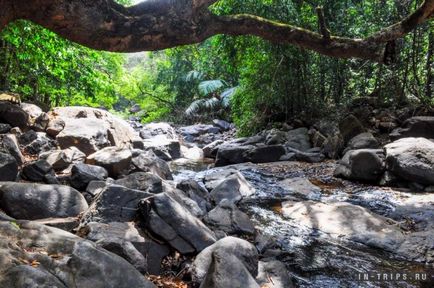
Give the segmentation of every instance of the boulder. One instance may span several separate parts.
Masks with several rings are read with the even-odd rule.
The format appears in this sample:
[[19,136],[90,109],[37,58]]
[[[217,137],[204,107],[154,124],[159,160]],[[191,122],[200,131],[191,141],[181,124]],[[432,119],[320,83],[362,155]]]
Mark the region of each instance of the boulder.
[[115,181],[115,184],[126,187],[132,189],[144,191],[148,193],[157,194],[163,192],[162,182],[161,178],[157,176],[150,173],[144,172],[137,172],[132,174],[131,174]]
[[254,188],[250,185],[241,173],[237,172],[237,173],[231,175],[224,180],[216,187],[210,192],[210,198],[215,204],[219,204],[223,199],[226,199],[233,203],[237,203],[245,197],[251,196],[255,192]]
[[228,130],[232,129],[232,125],[228,122],[223,120],[215,119],[213,121],[213,125],[217,127],[222,131],[230,131]]
[[85,226],[81,227],[78,234],[87,239],[97,243],[98,246],[120,256],[126,260],[142,273],[148,273],[154,275],[159,275],[161,272],[161,264],[163,260],[170,252],[167,246],[159,244],[148,238],[136,228],[135,224],[131,222],[126,223],[116,222],[106,223],[108,224],[92,222]]
[[59,150],[42,153],[38,158],[43,159],[46,161],[52,166],[55,171],[61,171],[67,168],[72,164],[84,162],[87,156],[76,147],[71,147],[64,150]]
[[216,251],[212,253],[212,260],[206,275],[203,281],[200,286],[200,288],[225,288],[229,287],[234,288],[261,288],[240,260],[235,256],[231,254],[227,253],[223,251]]
[[[245,266],[249,272],[254,277],[256,277],[258,272],[258,260],[259,256],[256,247],[247,241],[245,240],[229,236],[221,239],[198,254],[195,259],[191,268],[192,277],[195,282],[202,282],[210,268],[213,261],[213,253],[218,252],[234,256],[240,260],[243,265],[238,266]],[[225,286],[229,288],[233,286]]]
[[12,126],[9,124],[4,123],[0,123],[0,134],[4,134],[9,133],[10,129],[11,131]]
[[9,124],[13,127],[18,127],[22,129],[26,128],[28,127],[30,123],[29,122],[30,118],[27,112],[23,110],[20,106],[6,101],[0,101],[0,122]]
[[36,119],[44,113],[44,111],[38,106],[34,104],[30,103],[26,103],[22,102],[24,103],[20,103],[20,107],[29,115],[32,120]]
[[349,141],[354,137],[366,131],[365,130],[365,129],[361,123],[358,119],[358,118],[351,114],[340,121],[339,126],[339,130],[345,144]]
[[293,148],[297,150],[304,151],[308,150],[312,147],[310,141],[309,133],[307,128],[299,128],[286,132],[286,137],[285,146],[287,146]]
[[87,155],[94,153],[100,149],[109,146],[127,147],[131,145],[132,140],[136,137],[135,131],[131,128],[127,122],[114,116],[110,113],[106,111],[98,109],[85,107],[60,107],[53,110],[51,113],[51,119],[62,119],[65,123],[64,129],[58,134],[56,138],[61,148],[64,149],[75,146]]
[[279,161],[279,160],[286,152],[285,147],[282,145],[265,145],[267,146],[262,146],[256,147],[246,152],[245,151],[245,156],[244,156],[248,162],[257,163],[261,163],[274,162]]
[[22,172],[22,176],[26,179],[30,181],[37,182],[43,182],[51,184],[58,184],[58,181],[53,179],[56,179],[56,176],[52,166],[45,160],[39,160],[32,163],[27,164],[23,167]]
[[63,119],[59,118],[55,119],[50,119],[46,128],[46,130],[45,130],[48,135],[52,137],[56,137],[60,132],[62,132],[66,125],[65,121]]
[[193,138],[207,133],[214,134],[220,133],[220,128],[216,127],[212,125],[200,124],[196,124],[198,125],[193,125],[180,128],[181,134],[188,141],[192,140]]
[[417,116],[408,119],[403,123],[401,128],[396,129],[389,135],[393,139],[398,139],[408,137],[413,137],[417,138],[419,137],[431,139],[434,139],[434,117],[430,116]]
[[226,200],[222,200],[217,207],[212,210],[205,216],[204,221],[206,224],[212,227],[216,230],[220,230],[226,233],[231,235],[236,234],[241,235],[243,234],[254,235],[255,231],[255,227],[247,214],[238,209],[236,205]]
[[[288,178],[283,180],[279,182],[280,186],[285,190],[285,194],[291,195],[295,195],[300,196],[307,199],[319,199],[321,196],[322,189],[315,185],[311,183],[308,179],[296,177],[297,178]],[[286,195],[281,195],[284,196]]]
[[166,136],[155,136],[157,137],[150,138],[142,141],[142,145],[141,149],[143,150],[150,151],[154,152],[158,157],[165,161],[169,161],[177,159],[181,157],[181,146],[179,140],[166,138]]
[[171,125],[167,123],[162,122],[160,123],[149,123],[143,126],[143,127],[140,132],[140,137],[144,139],[148,139],[153,138],[160,135],[160,136],[164,136],[166,139],[170,139],[177,140],[178,138],[177,134],[175,130]]
[[108,185],[99,193],[83,216],[83,223],[96,222],[108,223],[113,222],[129,222],[135,220],[138,215],[138,205],[141,200],[149,197],[153,195],[143,191],[131,189],[117,185]]
[[71,186],[81,191],[85,189],[91,181],[96,181],[100,180],[101,181],[105,180],[108,176],[107,170],[100,166],[90,165],[82,163],[78,163],[73,166],[71,170],[71,175],[70,182]]
[[158,157],[151,151],[144,151],[136,149],[132,151],[132,163],[134,167],[132,171],[143,172],[149,172],[153,174],[157,175],[164,180],[173,180],[172,173],[169,166],[166,161],[163,160]]
[[78,191],[68,186],[56,185],[50,185],[23,183],[2,182],[0,185],[0,204],[2,209],[9,215],[17,219],[23,219],[30,220],[48,218],[52,217],[57,218],[74,217],[85,211],[89,207],[85,199]]
[[130,167],[132,159],[132,154],[131,150],[115,147],[107,147],[103,149],[88,156],[86,160],[87,164],[95,165],[103,167],[107,170],[110,177],[116,178],[127,173]]
[[333,136],[328,136],[323,145],[322,153],[326,156],[331,159],[335,159],[339,158],[344,148],[344,141],[341,136],[340,134],[337,134]]
[[233,164],[248,162],[248,158],[244,154],[251,150],[255,147],[250,145],[244,146],[242,146],[234,144],[229,144],[227,145],[223,145],[219,147],[216,157],[215,165],[216,167],[220,166],[224,166],[228,165]]
[[[15,223],[0,221],[0,258],[2,262],[0,269],[0,287],[17,288],[27,287],[58,288],[90,287],[99,288],[107,287],[126,288],[156,288],[153,284],[124,259],[99,247],[90,241],[86,240],[64,231],[27,221],[16,221]],[[11,243],[20,243],[20,245],[11,245]],[[38,263],[33,265],[27,263]]]
[[0,181],[15,181],[17,177],[18,173],[18,164],[15,158],[9,154],[1,152],[0,153]]
[[24,146],[24,152],[28,154],[34,155],[38,155],[44,152],[55,150],[57,145],[55,141],[47,136],[44,132],[34,132],[33,130],[29,130],[29,131],[19,136],[18,140],[20,145]]
[[49,116],[47,113],[43,112],[35,119],[33,124],[31,128],[36,131],[41,132],[45,132],[46,129],[50,120]]
[[[207,227],[196,217],[189,212],[186,208],[165,193],[161,193],[154,196],[141,203],[141,210],[146,219],[150,219],[147,224],[151,231],[166,240],[172,246],[180,252],[186,251],[191,252],[199,252],[211,245],[216,241],[214,233]],[[180,248],[180,246],[191,246],[194,250],[188,249]],[[187,243],[175,244],[179,240],[183,240]],[[162,225],[155,225],[159,223]]]
[[206,158],[216,158],[219,146],[223,144],[225,142],[222,140],[217,140],[203,147],[203,151],[205,159]]
[[383,174],[385,170],[384,153],[382,150],[370,149],[361,149],[359,150],[352,150],[348,151],[340,161],[334,173],[335,177],[340,177],[352,180],[355,180],[371,182],[375,182],[379,181]]
[[256,279],[258,283],[261,287],[274,288],[292,288],[296,286],[293,283],[292,279],[285,265],[281,262],[276,260],[272,260],[267,262],[259,261],[258,270],[258,275]]
[[431,141],[424,138],[402,138],[385,146],[387,168],[389,171],[405,180],[412,182],[415,182],[426,185],[434,185],[434,142]]
[[200,186],[198,182],[197,182],[193,180],[189,179],[187,180],[183,180],[177,184],[176,188],[180,189],[181,190],[185,193],[185,195],[191,199],[196,202],[202,211],[208,211],[210,207],[209,193],[204,187]]
[[7,134],[5,135],[0,135],[0,151],[1,151],[14,157],[18,164],[18,165],[22,165],[25,161],[24,156],[23,156],[19,147],[18,141],[15,135],[11,134]]
[[347,146],[346,151],[350,150],[367,149],[379,149],[381,145],[379,141],[369,132],[365,132],[358,135],[354,137],[348,142]]

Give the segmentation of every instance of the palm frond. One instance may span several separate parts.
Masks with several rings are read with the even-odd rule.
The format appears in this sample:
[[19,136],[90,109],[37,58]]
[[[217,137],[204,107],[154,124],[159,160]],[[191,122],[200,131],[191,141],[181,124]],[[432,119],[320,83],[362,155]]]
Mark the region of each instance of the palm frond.
[[204,75],[202,72],[194,70],[193,70],[189,72],[188,72],[186,76],[185,77],[185,81],[188,82],[201,81],[203,79]]
[[226,84],[223,80],[206,80],[208,81],[203,81],[199,84],[198,88],[200,93],[205,96],[218,91],[220,89],[227,85]]
[[222,92],[220,96],[222,104],[222,106],[226,108],[230,106],[230,101],[232,97],[235,93],[238,87],[231,87]]

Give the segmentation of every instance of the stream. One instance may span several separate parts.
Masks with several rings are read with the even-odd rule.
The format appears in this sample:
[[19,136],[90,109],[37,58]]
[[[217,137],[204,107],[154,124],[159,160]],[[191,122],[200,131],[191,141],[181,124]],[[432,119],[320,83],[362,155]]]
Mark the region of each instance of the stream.
[[[355,183],[334,178],[333,173],[336,163],[331,161],[314,164],[295,162],[279,162],[263,164],[241,164],[218,168],[212,168],[209,161],[182,161],[171,165],[175,180],[194,179],[202,183],[207,176],[216,173],[225,173],[231,169],[238,170],[256,190],[255,194],[243,200],[240,205],[240,209],[247,213],[254,222],[257,230],[265,239],[272,238],[278,246],[278,249],[268,251],[262,257],[274,257],[285,263],[292,276],[297,287],[434,287],[434,265],[412,261],[408,261],[397,255],[343,238],[332,237],[326,233],[299,223],[282,215],[282,203],[289,200],[296,202],[310,200],[323,203],[346,202],[366,208],[375,213],[397,221],[403,230],[408,231],[430,230],[434,225],[434,197],[431,193],[425,195]],[[320,188],[306,194],[288,193],[279,181],[289,178],[304,178]],[[397,277],[396,273],[408,273],[407,281],[385,281],[384,273]],[[363,277],[364,273],[369,273],[370,281],[360,281],[358,277]],[[426,281],[415,281],[414,277],[427,277]],[[377,273],[382,273],[382,281],[376,281]],[[405,205],[401,203],[412,203],[415,205]]]

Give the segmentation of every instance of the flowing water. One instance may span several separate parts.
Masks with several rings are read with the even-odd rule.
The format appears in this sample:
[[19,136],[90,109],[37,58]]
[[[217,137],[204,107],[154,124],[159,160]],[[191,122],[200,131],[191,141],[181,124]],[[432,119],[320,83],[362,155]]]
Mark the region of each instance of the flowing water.
[[[255,223],[259,232],[266,237],[271,237],[277,244],[280,250],[272,255],[285,263],[292,276],[297,287],[434,287],[434,265],[407,261],[384,251],[351,241],[334,237],[315,229],[300,224],[293,220],[283,217],[281,203],[287,200],[298,201],[309,200],[326,202],[343,201],[362,206],[378,214],[392,218],[398,221],[412,217],[414,226],[402,224],[408,229],[422,229],[417,225],[425,227],[434,223],[434,196],[427,195],[426,207],[415,206],[400,213],[396,208],[399,197],[414,197],[409,193],[385,190],[386,188],[374,187],[335,179],[332,175],[335,166],[335,162],[326,162],[319,164],[306,164],[294,162],[281,162],[261,165],[244,164],[232,166],[241,172],[256,190],[256,194],[241,202],[240,208],[248,214]],[[175,180],[191,178],[201,181],[208,174],[229,169],[228,167],[220,168],[210,168],[210,162],[197,161],[173,166]],[[301,196],[288,194],[279,183],[282,179],[300,177],[308,179],[314,184],[321,188],[321,192]],[[383,278],[392,276],[397,277],[397,273],[407,273],[408,277],[428,277],[427,281],[416,281],[408,279],[404,281],[372,281],[378,277],[377,273],[381,273]],[[362,277],[370,272],[371,281],[361,281],[358,277]]]

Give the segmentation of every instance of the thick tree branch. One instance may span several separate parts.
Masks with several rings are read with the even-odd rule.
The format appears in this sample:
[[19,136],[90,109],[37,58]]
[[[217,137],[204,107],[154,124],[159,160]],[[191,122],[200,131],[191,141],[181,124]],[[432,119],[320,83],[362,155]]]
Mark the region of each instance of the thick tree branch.
[[320,6],[316,8],[317,16],[318,14],[318,19],[319,29],[324,39],[328,41],[330,38],[330,32],[327,26],[323,7],[320,7]]
[[219,0],[148,0],[131,7],[125,7],[116,3],[112,0],[0,0],[0,30],[13,19],[27,19],[43,26],[68,39],[93,49],[124,52],[133,52],[149,50],[158,50],[186,44],[198,43],[216,34],[241,35],[255,35],[274,42],[294,45],[326,55],[341,58],[358,58],[383,63],[391,61],[394,57],[394,41],[430,19],[434,13],[434,0],[425,0],[417,10],[405,19],[364,39],[355,39],[333,36],[328,32],[322,13],[318,13],[321,33],[318,33],[251,15],[237,15],[219,16],[211,14],[208,7]]

